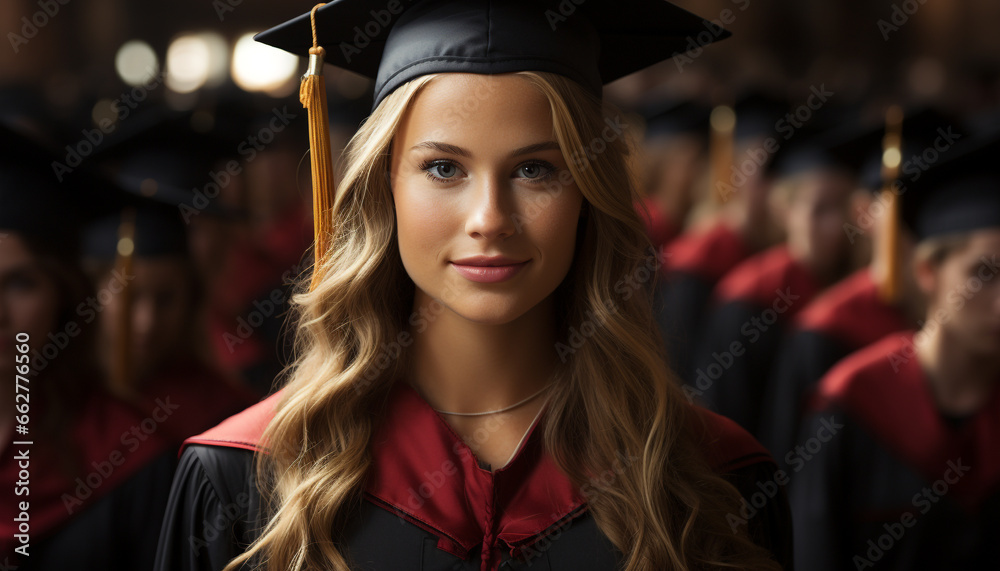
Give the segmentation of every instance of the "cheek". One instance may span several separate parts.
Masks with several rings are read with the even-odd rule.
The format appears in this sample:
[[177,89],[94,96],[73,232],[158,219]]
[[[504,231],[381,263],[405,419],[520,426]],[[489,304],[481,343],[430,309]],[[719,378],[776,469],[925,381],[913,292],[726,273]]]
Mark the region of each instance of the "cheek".
[[582,204],[582,196],[578,190],[566,191],[547,204],[543,201],[537,202],[535,206],[539,214],[530,226],[528,231],[533,235],[533,240],[541,247],[547,250],[550,256],[554,255],[565,259],[564,265],[567,269],[570,264],[576,240],[576,235]]
[[10,296],[8,306],[11,313],[12,328],[16,331],[24,331],[29,333],[33,339],[40,339],[57,327],[58,298],[54,290],[50,291],[45,287],[40,289]]
[[404,186],[394,191],[394,196],[399,250],[404,263],[410,272],[412,262],[416,259],[435,255],[455,231],[456,226],[459,222],[451,205],[442,198]]

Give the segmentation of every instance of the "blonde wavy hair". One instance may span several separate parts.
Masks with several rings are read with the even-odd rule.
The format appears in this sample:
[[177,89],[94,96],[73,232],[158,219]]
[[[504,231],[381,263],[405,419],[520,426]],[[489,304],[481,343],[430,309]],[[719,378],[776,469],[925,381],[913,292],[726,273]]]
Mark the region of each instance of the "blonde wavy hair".
[[[779,569],[767,552],[730,528],[725,515],[739,511],[739,495],[734,487],[712,472],[690,433],[690,408],[666,365],[651,308],[651,279],[636,289],[621,289],[623,277],[644,275],[640,268],[650,266],[650,246],[633,205],[638,194],[628,166],[629,145],[624,136],[608,138],[602,104],[572,81],[556,74],[521,72],[550,102],[556,138],[587,204],[575,260],[557,295],[563,337],[589,320],[594,333],[563,360],[542,427],[546,450],[580,490],[590,487],[588,506],[601,530],[622,553],[626,571],[712,568]],[[409,280],[398,253],[394,208],[388,175],[393,137],[410,103],[434,75],[417,78],[387,96],[348,144],[344,172],[333,207],[334,229],[330,254],[315,270],[322,278],[314,291],[301,290],[292,300],[298,314],[296,357],[282,398],[264,436],[268,452],[257,454],[257,478],[268,508],[266,528],[252,546],[225,569],[235,571],[245,565],[268,571],[350,569],[335,537],[360,505],[366,473],[371,463],[369,444],[392,384],[406,375],[406,349],[387,355],[412,309],[414,284]],[[593,490],[593,477],[617,466],[612,484]],[[621,470],[620,457],[635,458]]]

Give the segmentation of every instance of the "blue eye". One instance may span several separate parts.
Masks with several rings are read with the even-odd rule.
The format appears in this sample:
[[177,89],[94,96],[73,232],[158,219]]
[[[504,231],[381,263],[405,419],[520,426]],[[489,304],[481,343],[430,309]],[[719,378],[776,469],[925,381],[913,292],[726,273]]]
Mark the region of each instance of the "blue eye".
[[545,179],[555,171],[555,167],[550,164],[543,162],[530,162],[522,165],[517,168],[517,172],[522,176],[518,177],[533,181]]
[[422,168],[426,172],[428,177],[432,179],[443,180],[449,180],[457,176],[459,171],[456,165],[452,163],[443,161],[438,161],[423,165]]

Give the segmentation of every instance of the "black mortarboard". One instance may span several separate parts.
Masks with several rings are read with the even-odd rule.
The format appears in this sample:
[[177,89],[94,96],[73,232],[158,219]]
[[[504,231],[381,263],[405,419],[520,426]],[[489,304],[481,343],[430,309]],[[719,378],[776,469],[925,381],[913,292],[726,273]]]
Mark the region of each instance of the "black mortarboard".
[[825,170],[842,170],[856,174],[858,165],[835,151],[839,142],[844,138],[840,129],[827,130],[805,127],[791,139],[782,143],[766,168],[770,176],[778,178],[792,176],[806,171]]
[[[585,2],[512,0],[503,2],[480,0],[420,0],[413,2],[374,0],[335,0],[318,9],[315,15],[318,44],[326,47],[326,62],[375,79],[374,106],[397,87],[417,77],[435,73],[463,73],[496,74],[524,71],[552,72],[569,77],[600,98],[602,85],[667,59],[685,50],[690,41],[700,33],[713,41],[729,37],[727,31],[663,0],[589,0]],[[307,55],[312,44],[310,13],[305,14],[255,36],[258,41],[300,55]]]
[[920,240],[932,237],[991,228],[1000,228],[1000,172],[997,168],[997,162],[1000,157],[1000,134],[995,134],[990,137],[971,141],[955,150],[956,154],[952,155],[933,166],[917,180],[907,185],[903,197],[901,213],[903,220]]
[[0,230],[14,231],[58,248],[70,256],[78,242],[78,232],[85,221],[97,218],[132,202],[132,197],[91,170],[81,167],[74,177],[65,177],[63,181],[58,180],[52,168],[53,161],[61,160],[57,154],[32,138],[0,123]]
[[788,103],[784,100],[761,90],[747,90],[742,96],[738,98],[733,108],[736,120],[733,138],[737,141],[754,138],[771,136],[776,135],[779,121],[785,116],[789,108]]
[[[884,121],[873,125],[868,125],[857,130],[842,142],[835,145],[832,151],[845,161],[854,165],[859,172],[859,185],[875,193],[884,189],[883,170],[884,139],[886,128]],[[941,138],[955,123],[953,119],[941,111],[930,106],[903,112],[900,140],[900,155],[903,166],[900,176],[905,178],[914,174],[911,170],[918,168],[911,160],[916,156],[922,156],[927,149],[933,148],[935,140]]]
[[[221,164],[227,160],[235,160],[241,147],[237,135],[245,131],[237,126],[234,118],[217,114],[209,115],[203,112],[178,113],[155,110],[141,116],[131,118],[101,150],[98,159],[113,172],[116,182],[129,191],[161,203],[172,204],[178,209],[181,205],[213,215],[234,215],[235,212],[214,199],[218,192],[219,181],[228,182],[233,177]],[[195,195],[199,192],[213,197],[195,206]]]
[[712,110],[710,106],[691,100],[658,101],[659,102],[645,106],[642,113],[646,121],[646,128],[645,135],[647,139],[666,136],[687,135],[693,135],[704,138],[708,138],[710,127],[709,118]]
[[84,231],[84,253],[90,260],[113,261],[119,253],[118,245],[121,235],[121,224],[127,219],[134,217],[134,232],[131,238],[132,248],[131,255],[140,258],[152,258],[166,256],[187,256],[189,252],[186,228],[175,205],[145,201],[143,204],[127,211],[114,212],[87,225]]

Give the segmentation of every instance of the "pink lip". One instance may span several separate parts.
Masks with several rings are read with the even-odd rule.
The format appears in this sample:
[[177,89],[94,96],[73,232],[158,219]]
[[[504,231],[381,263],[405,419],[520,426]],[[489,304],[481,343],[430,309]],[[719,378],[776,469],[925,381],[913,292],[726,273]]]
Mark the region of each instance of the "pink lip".
[[496,283],[505,281],[515,276],[530,260],[519,262],[515,260],[501,256],[488,257],[484,256],[476,256],[452,261],[452,266],[464,277],[472,281],[483,283]]

